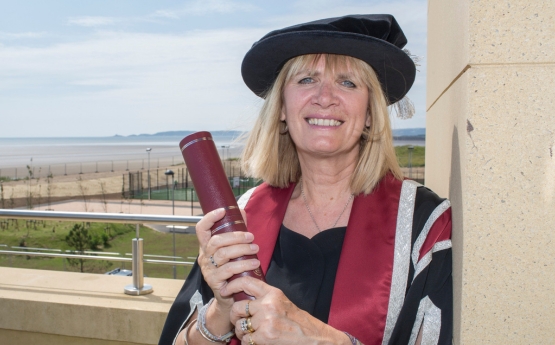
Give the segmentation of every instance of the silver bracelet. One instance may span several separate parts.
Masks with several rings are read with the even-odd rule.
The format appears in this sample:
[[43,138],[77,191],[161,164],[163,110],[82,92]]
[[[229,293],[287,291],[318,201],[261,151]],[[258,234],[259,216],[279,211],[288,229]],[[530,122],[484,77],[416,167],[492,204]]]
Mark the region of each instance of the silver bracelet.
[[346,334],[349,338],[352,344],[353,345],[363,345],[360,341],[353,336],[346,332],[343,333]]
[[200,309],[198,315],[198,319],[196,328],[204,338],[212,342],[222,342],[229,343],[234,335],[235,335],[234,328],[229,332],[221,336],[217,336],[213,334],[207,329],[206,324],[206,314],[208,307],[213,303],[214,297],[209,302]]
[[197,319],[196,319],[192,321],[186,326],[186,327],[184,331],[183,337],[184,343],[186,345],[188,345],[188,332],[191,326],[196,322],[197,322]]

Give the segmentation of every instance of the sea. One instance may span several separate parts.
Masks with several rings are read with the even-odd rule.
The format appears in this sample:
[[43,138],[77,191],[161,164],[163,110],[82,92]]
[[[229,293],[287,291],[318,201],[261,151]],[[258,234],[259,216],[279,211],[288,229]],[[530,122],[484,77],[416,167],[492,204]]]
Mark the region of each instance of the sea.
[[[160,168],[161,166],[178,165],[183,163],[178,144],[183,139],[184,135],[138,135],[136,136],[41,138],[0,138],[0,177],[5,176],[12,178],[22,178],[32,172],[34,177],[44,177],[52,175],[99,172]],[[239,132],[211,132],[216,146],[222,159],[239,157],[242,150],[243,144],[239,140]],[[404,145],[425,146],[424,140],[401,140],[394,142],[396,146]]]

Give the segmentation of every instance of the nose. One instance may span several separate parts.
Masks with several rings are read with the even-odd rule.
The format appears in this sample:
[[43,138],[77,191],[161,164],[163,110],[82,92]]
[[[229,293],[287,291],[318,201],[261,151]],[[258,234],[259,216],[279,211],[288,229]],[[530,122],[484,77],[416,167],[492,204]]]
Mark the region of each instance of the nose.
[[330,82],[326,81],[322,81],[318,88],[315,91],[313,98],[313,103],[319,105],[324,108],[327,108],[333,105],[337,105],[338,101],[333,86]]

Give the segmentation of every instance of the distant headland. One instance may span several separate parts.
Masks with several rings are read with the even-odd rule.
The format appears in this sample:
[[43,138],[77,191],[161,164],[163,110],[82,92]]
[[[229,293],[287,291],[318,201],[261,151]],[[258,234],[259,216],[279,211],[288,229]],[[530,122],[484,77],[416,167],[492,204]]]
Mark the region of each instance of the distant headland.
[[[425,140],[426,134],[425,128],[410,128],[406,129],[393,129],[393,136],[395,140]],[[135,134],[124,136],[116,134],[114,137],[163,137],[165,136],[170,137],[183,137],[191,134],[197,131],[166,131],[152,134]],[[217,131],[210,131],[214,136],[237,137],[245,132],[240,131],[221,130]]]

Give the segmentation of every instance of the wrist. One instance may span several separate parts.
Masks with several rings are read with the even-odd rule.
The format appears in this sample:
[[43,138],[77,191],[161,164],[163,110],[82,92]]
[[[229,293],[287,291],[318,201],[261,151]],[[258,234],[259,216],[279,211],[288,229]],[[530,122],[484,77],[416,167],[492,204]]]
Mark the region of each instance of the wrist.
[[214,305],[216,299],[212,299],[199,310],[198,320],[196,325],[196,329],[203,338],[211,342],[229,342],[234,333],[234,329],[229,317],[229,312],[225,313],[218,309],[217,305]]
[[229,321],[229,317],[233,304],[229,304],[229,306],[227,303],[223,302],[216,298],[214,298],[210,304],[210,305],[206,312],[207,318],[211,318],[215,317],[218,318],[222,316],[227,316],[228,321]]
[[306,342],[315,345],[352,345],[351,341],[347,334],[333,327],[318,320],[319,325],[312,334],[311,338],[315,341]]

